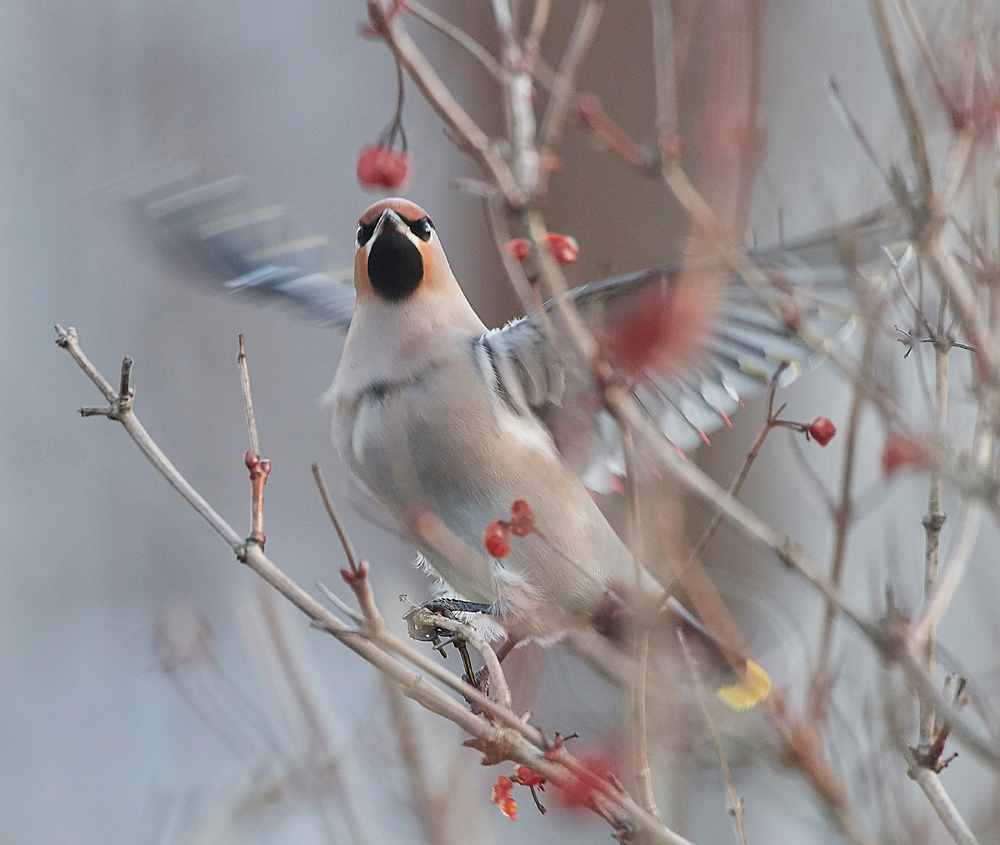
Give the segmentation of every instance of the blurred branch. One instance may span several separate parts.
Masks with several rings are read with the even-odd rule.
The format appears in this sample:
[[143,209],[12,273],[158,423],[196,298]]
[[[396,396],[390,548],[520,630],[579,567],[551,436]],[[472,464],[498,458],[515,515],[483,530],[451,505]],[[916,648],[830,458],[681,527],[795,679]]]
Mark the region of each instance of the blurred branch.
[[604,9],[604,0],[588,0],[580,6],[575,25],[565,52],[559,66],[552,94],[539,130],[539,151],[543,164],[538,187],[539,195],[544,193],[549,171],[544,165],[559,142],[572,97],[579,68],[590,47]]
[[729,813],[733,816],[738,842],[742,845],[749,845],[744,822],[744,801],[737,793],[718,733],[707,704],[705,689],[698,667],[682,631],[678,628],[677,635],[691,675],[698,704],[710,733],[718,757],[719,763],[730,801]]
[[789,538],[776,531],[717,485],[697,466],[680,458],[659,431],[655,429],[631,403],[628,396],[616,393],[607,399],[617,404],[638,437],[645,445],[652,460],[691,493],[721,511],[735,529],[748,539],[772,552],[787,566],[801,575],[857,627],[885,659],[898,661],[911,685],[920,697],[929,701],[954,728],[954,732],[978,756],[995,768],[1000,768],[1000,756],[995,739],[983,740],[954,707],[945,700],[910,652],[914,642],[902,633],[872,621],[834,586],[814,562]]
[[[833,511],[834,529],[834,544],[829,570],[831,583],[840,588],[842,581],[849,535],[854,516],[853,488],[856,466],[860,421],[866,402],[865,394],[859,385],[855,384],[846,429],[839,500]],[[837,608],[827,600],[821,628],[817,660],[810,681],[809,715],[819,726],[824,722],[830,683],[829,663]],[[878,311],[872,315],[865,307],[864,339],[860,371],[869,373],[873,368],[876,336],[873,323],[880,315]],[[866,291],[868,300],[873,299],[871,291]]]
[[923,126],[917,108],[917,98],[910,79],[904,67],[895,38],[893,27],[890,21],[885,0],[870,0],[878,31],[881,45],[898,105],[907,133],[911,156],[917,171],[917,185],[920,198],[919,209],[926,210],[930,208],[932,193],[932,180]]
[[420,747],[418,727],[408,710],[408,705],[398,686],[382,675],[383,686],[397,740],[399,750],[407,769],[410,785],[414,798],[414,810],[420,822],[429,845],[460,845],[458,838],[450,836],[449,821],[451,814],[451,797],[446,794],[440,794],[431,788],[431,777],[425,762],[425,755]]
[[495,58],[483,47],[467,33],[416,0],[407,0],[405,10],[418,19],[463,48],[483,65],[490,74],[498,80],[502,80],[502,68]]
[[524,43],[523,52],[527,72],[533,73],[537,62],[540,56],[540,49],[542,37],[548,21],[551,9],[551,0],[535,0],[532,16]]

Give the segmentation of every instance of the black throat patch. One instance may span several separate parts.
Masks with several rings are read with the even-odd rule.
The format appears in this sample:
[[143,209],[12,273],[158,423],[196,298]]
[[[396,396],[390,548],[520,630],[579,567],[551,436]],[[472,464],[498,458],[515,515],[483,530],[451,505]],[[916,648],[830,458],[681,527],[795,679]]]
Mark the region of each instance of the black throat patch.
[[392,301],[400,301],[412,294],[418,287],[423,277],[424,269],[421,255],[418,249],[402,232],[396,230],[382,231],[370,247],[367,262],[368,276],[374,292],[385,300]]

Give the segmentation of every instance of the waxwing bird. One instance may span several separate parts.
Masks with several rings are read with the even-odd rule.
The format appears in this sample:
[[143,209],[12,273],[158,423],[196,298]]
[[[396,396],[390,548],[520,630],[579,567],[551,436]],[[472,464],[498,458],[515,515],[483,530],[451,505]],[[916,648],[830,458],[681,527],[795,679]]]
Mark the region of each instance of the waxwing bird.
[[[233,186],[225,181],[178,190],[167,187],[138,199],[168,241],[206,266],[214,264],[230,289],[288,301],[326,325],[349,326],[342,357],[328,396],[333,405],[333,441],[355,474],[392,515],[450,594],[486,608],[517,636],[549,636],[579,619],[594,620],[636,589],[636,569],[628,550],[587,490],[605,487],[622,462],[614,425],[600,408],[590,368],[553,339],[554,305],[490,331],[472,309],[450,267],[441,239],[426,211],[406,199],[392,198],[375,203],[362,214],[357,227],[353,287],[298,259],[302,240],[268,245],[247,231],[267,222],[267,213],[232,210]],[[846,337],[855,321],[851,289],[864,278],[857,268],[888,246],[900,253],[907,229],[897,215],[878,213],[843,228],[782,246],[747,253],[772,284],[768,291],[754,290],[735,273],[697,339],[697,354],[682,354],[666,367],[647,360],[631,380],[638,402],[680,449],[689,448],[723,424],[746,397],[765,388],[778,371],[784,384],[823,359],[776,313],[788,313],[835,345]],[[594,336],[611,351],[651,302],[669,306],[683,269],[647,270],[575,288],[564,299]],[[533,529],[512,541],[508,555],[494,558],[483,545],[484,531],[493,520],[507,518],[516,500],[530,505]],[[643,571],[641,592],[658,595],[657,583]],[[566,436],[566,430],[586,429],[585,436]]]

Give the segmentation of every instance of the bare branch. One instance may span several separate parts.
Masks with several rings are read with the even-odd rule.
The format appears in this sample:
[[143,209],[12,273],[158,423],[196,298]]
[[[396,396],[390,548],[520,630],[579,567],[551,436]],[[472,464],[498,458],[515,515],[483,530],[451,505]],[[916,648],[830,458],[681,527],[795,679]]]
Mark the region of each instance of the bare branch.
[[250,450],[259,458],[261,454],[258,433],[253,406],[249,376],[247,359],[244,346],[244,336],[239,334],[239,347],[238,362],[245,405],[250,442]]
[[482,64],[489,73],[498,80],[502,79],[502,68],[495,58],[481,45],[467,33],[416,0],[408,0],[406,10],[416,18],[459,45]]
[[917,171],[920,208],[929,210],[932,194],[932,180],[923,126],[917,109],[917,98],[911,81],[903,65],[887,10],[885,0],[871,0],[872,7],[879,33],[880,41],[899,109],[905,125],[912,159]]
[[919,764],[911,751],[908,755],[907,775],[917,783],[924,792],[933,809],[940,819],[956,845],[978,845],[978,841],[958,811],[944,787],[938,774]]
[[540,49],[542,37],[548,21],[551,8],[551,0],[535,0],[532,16],[524,43],[523,52],[527,72],[533,73],[537,62],[540,56]]
[[482,170],[503,193],[508,203],[515,207],[521,206],[525,198],[511,170],[493,148],[490,140],[460,105],[406,32],[398,15],[390,16],[383,9],[379,0],[368,0],[369,15],[379,24],[380,31],[404,68],[434,110],[444,121],[451,134],[473,158]]
[[331,500],[320,468],[318,463],[312,463],[311,470],[328,516],[336,531],[352,573],[358,574],[357,557],[353,545],[336,513]]
[[[558,69],[554,87],[539,132],[539,148],[543,160],[552,153],[559,142],[572,97],[579,68],[591,45],[604,9],[604,0],[587,0],[580,8],[568,45]],[[538,190],[543,191],[549,170],[543,169]]]
[[[490,759],[511,759],[527,766],[555,784],[571,784],[582,775],[589,775],[586,767],[561,748],[554,753],[538,732],[525,726],[516,715],[481,696],[487,707],[504,716],[504,724],[493,724],[469,711],[401,663],[363,633],[352,630],[291,579],[266,556],[258,543],[242,542],[237,534],[205,501],[178,472],[150,438],[130,408],[121,414],[119,420],[147,458],[237,553],[238,558],[306,615],[316,627],[329,633],[399,685],[403,693],[429,710],[450,720],[472,736]],[[592,805],[599,814],[608,819],[626,819],[652,843],[667,845],[691,845],[686,839],[664,827],[607,780],[595,781],[591,776],[587,783],[593,787]],[[57,327],[59,345],[66,349],[99,388],[107,383],[81,351],[75,330]],[[108,386],[112,404],[118,400]]]

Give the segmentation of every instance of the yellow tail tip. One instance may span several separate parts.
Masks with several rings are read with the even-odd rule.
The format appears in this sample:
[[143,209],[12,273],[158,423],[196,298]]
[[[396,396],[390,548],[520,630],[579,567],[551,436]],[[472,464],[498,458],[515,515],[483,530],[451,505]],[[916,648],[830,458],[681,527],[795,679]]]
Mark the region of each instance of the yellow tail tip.
[[766,671],[752,660],[747,660],[745,675],[738,684],[731,685],[720,688],[717,693],[718,697],[729,707],[737,711],[744,711],[752,708],[767,698],[771,688],[771,680]]

